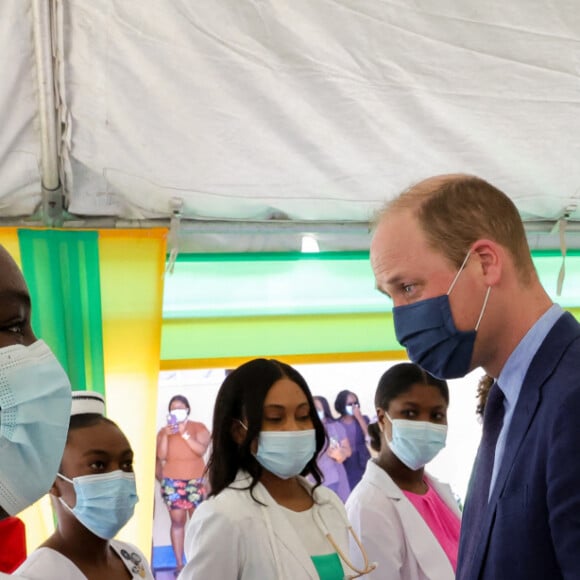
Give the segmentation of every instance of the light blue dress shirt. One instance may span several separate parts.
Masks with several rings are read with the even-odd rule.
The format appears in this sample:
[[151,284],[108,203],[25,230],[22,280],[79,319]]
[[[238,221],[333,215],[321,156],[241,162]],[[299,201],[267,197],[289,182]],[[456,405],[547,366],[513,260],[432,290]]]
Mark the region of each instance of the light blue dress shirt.
[[505,396],[504,403],[504,421],[496,445],[493,470],[490,485],[489,498],[491,496],[503,457],[511,423],[516,405],[519,397],[524,379],[532,360],[546,337],[556,322],[564,312],[559,305],[553,304],[538,320],[526,334],[511,354],[497,379],[498,384]]

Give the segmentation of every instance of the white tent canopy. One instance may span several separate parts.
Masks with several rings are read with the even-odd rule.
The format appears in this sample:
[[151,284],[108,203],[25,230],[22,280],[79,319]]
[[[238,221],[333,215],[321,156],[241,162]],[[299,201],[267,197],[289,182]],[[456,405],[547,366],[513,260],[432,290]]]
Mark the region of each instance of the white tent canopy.
[[[0,104],[3,121],[0,136],[0,217],[15,223],[37,219],[43,183],[50,190],[50,155],[63,187],[68,223],[132,224],[137,220],[168,219],[175,211],[191,222],[182,227],[183,246],[197,251],[293,249],[302,232],[318,233],[323,250],[368,247],[367,221],[383,201],[419,179],[435,174],[460,171],[481,175],[511,195],[529,226],[531,246],[555,245],[558,238],[541,235],[566,213],[570,217],[568,245],[579,247],[580,179],[580,13],[574,0],[489,2],[348,0],[4,0],[0,4]],[[46,120],[55,137],[52,150]]]

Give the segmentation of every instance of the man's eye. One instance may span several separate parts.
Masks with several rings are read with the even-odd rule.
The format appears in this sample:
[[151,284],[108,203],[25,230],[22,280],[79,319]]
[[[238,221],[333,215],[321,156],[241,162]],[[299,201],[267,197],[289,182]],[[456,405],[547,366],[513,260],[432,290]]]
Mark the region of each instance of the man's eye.
[[416,412],[413,410],[404,410],[406,411],[402,411],[403,416],[404,416],[408,418],[413,418],[416,416]]
[[265,421],[274,422],[279,422],[283,419],[280,417],[265,417],[264,419]]
[[414,284],[407,284],[402,286],[403,293],[408,294],[412,293],[413,290],[415,286]]
[[24,332],[25,323],[23,321],[21,322],[15,322],[8,325],[2,328],[1,330],[12,334],[17,334],[22,335]]
[[105,465],[103,461],[95,461],[90,464],[91,469],[96,470],[101,470],[105,468]]

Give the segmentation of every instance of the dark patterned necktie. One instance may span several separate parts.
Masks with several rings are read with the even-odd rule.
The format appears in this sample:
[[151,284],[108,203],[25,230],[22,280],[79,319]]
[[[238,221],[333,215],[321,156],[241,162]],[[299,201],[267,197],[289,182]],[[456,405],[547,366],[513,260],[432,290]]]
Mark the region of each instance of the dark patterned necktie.
[[470,569],[475,551],[480,541],[480,534],[490,494],[490,485],[494,464],[495,451],[497,440],[503,424],[504,414],[504,408],[503,404],[505,397],[498,385],[494,383],[490,391],[485,405],[482,436],[474,467],[462,523],[462,535],[460,549],[458,574],[457,579],[470,578]]

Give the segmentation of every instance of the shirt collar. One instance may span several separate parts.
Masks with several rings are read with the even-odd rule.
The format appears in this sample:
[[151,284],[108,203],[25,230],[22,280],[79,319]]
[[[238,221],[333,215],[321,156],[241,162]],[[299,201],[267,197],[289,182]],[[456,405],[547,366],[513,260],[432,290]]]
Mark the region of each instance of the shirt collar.
[[511,354],[499,375],[497,381],[506,398],[508,404],[512,405],[516,403],[526,374],[531,362],[549,332],[563,313],[562,308],[557,304],[553,304],[536,322],[529,330]]

